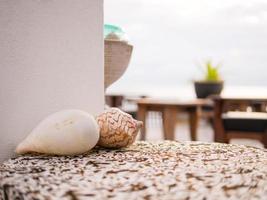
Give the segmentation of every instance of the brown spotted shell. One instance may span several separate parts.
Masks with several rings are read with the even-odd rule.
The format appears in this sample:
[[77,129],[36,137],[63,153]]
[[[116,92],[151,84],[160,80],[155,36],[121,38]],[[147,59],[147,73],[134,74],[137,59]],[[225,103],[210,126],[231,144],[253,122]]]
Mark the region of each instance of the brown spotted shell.
[[132,116],[124,112],[117,108],[109,108],[101,114],[95,118],[99,126],[100,130],[100,138],[98,142],[98,145],[103,147],[112,148],[118,148],[125,147],[130,145],[134,142],[137,135],[139,131],[143,124],[141,121],[139,121],[135,120]]

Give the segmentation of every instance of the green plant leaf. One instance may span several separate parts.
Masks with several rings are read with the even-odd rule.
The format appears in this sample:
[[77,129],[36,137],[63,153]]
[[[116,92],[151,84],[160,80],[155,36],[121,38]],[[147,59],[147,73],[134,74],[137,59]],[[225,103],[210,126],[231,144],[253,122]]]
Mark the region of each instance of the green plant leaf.
[[205,74],[206,72],[205,76],[205,80],[208,81],[218,81],[220,80],[219,69],[220,65],[219,64],[217,65],[213,65],[211,61],[209,60],[207,60],[205,65],[206,69]]

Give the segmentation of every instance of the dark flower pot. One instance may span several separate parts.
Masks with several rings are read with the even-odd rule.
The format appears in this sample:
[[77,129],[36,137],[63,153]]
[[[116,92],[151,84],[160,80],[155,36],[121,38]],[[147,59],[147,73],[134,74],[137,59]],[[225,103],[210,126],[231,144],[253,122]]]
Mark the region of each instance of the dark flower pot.
[[213,81],[215,82],[209,81],[195,81],[194,84],[196,94],[197,98],[206,98],[211,95],[220,95],[221,92],[223,88],[224,82],[222,81]]

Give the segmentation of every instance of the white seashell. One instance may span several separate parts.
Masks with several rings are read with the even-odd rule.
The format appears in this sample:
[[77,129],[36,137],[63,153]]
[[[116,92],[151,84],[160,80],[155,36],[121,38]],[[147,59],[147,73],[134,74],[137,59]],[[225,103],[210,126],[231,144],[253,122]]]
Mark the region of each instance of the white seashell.
[[124,112],[117,108],[110,108],[96,118],[98,124],[100,129],[100,138],[98,144],[100,146],[110,148],[118,148],[125,147],[130,145],[134,142],[139,131],[143,124],[141,121],[138,121],[132,118],[132,116]]
[[99,128],[94,117],[86,112],[78,110],[64,110],[52,114],[39,123],[35,129],[18,145],[16,149],[16,153],[21,154],[32,152],[60,155],[73,155],[83,153],[93,148],[97,143],[99,139]]

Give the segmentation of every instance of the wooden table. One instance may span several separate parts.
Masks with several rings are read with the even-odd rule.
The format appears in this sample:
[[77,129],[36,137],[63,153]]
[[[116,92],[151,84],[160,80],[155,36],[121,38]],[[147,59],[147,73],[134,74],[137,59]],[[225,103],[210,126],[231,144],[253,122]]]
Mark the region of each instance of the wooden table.
[[163,125],[164,138],[168,140],[174,140],[175,136],[175,131],[176,117],[178,112],[187,112],[189,115],[189,120],[191,140],[194,141],[196,140],[197,130],[199,118],[200,111],[203,106],[212,106],[213,102],[209,100],[205,99],[198,99],[185,101],[175,100],[159,99],[149,98],[145,98],[137,101],[138,111],[137,115],[138,119],[144,122],[144,125],[141,132],[141,140],[146,140],[146,116],[149,111],[156,111],[161,112],[163,117],[162,121]]

